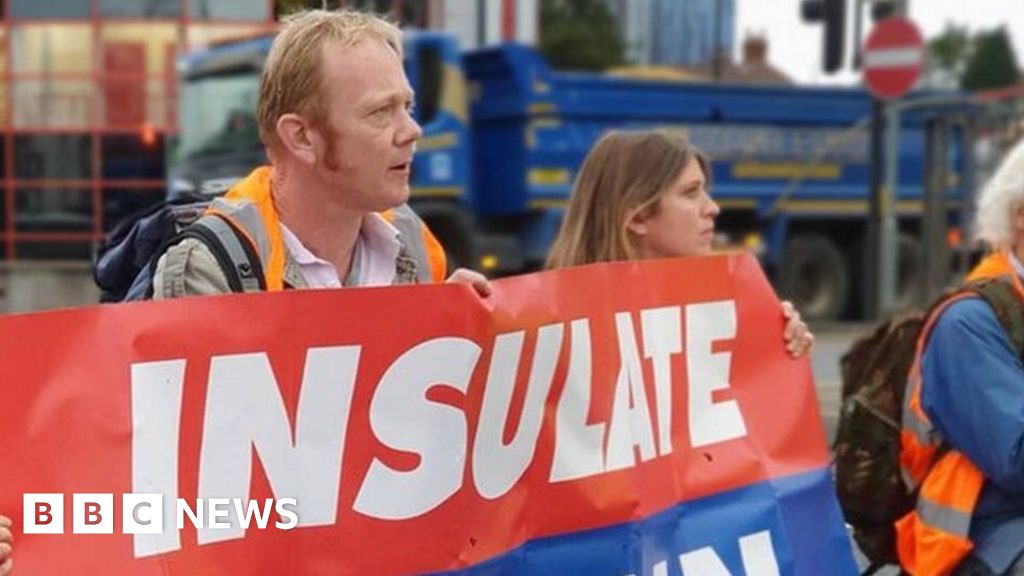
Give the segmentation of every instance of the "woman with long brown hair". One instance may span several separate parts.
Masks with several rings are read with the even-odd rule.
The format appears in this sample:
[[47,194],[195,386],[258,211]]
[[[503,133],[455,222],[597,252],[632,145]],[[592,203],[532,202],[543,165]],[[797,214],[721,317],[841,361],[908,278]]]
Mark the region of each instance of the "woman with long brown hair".
[[[547,267],[556,268],[602,262],[706,255],[711,253],[716,218],[721,210],[708,193],[710,167],[708,159],[683,137],[660,131],[630,132],[612,131],[601,138],[587,156],[578,174],[560,231],[549,253]],[[783,335],[789,352],[795,357],[809,352],[815,339],[790,302],[783,302],[782,313],[787,320]]]

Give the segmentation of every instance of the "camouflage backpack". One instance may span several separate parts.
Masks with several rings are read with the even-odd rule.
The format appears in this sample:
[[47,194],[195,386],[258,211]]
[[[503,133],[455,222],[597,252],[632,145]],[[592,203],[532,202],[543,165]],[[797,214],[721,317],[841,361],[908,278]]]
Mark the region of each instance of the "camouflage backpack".
[[916,494],[909,491],[901,478],[899,461],[901,418],[905,389],[920,334],[929,315],[954,295],[967,291],[975,293],[991,306],[1018,353],[1024,349],[1024,310],[1010,279],[990,279],[970,283],[938,299],[926,313],[916,312],[892,319],[880,325],[869,335],[855,342],[841,360],[842,382],[842,406],[833,450],[837,493],[846,520],[854,529],[854,537],[861,550],[873,564],[865,574],[872,573],[883,565],[897,563],[894,522],[914,508]]

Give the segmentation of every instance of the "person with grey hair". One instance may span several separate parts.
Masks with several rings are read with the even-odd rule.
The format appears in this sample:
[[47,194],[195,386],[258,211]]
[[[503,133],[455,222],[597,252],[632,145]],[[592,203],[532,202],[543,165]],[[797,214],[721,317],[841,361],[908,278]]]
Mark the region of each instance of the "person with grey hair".
[[1020,226],[1020,221],[1024,216],[1024,138],[1007,154],[979,199],[974,232],[977,239],[996,249],[996,257],[981,263],[986,267],[1001,263],[1009,252],[1014,252],[1015,236],[1015,229]]
[[895,524],[901,565],[910,574],[997,575],[1024,575],[1024,373],[1019,346],[1024,330],[1024,264],[1024,141],[1008,154],[981,193],[975,233],[993,250],[969,275],[968,282],[1003,282],[1004,303],[1000,314],[984,300],[969,293],[936,308],[918,346],[924,346],[912,370],[903,413],[901,463],[906,480],[917,489],[917,508]]

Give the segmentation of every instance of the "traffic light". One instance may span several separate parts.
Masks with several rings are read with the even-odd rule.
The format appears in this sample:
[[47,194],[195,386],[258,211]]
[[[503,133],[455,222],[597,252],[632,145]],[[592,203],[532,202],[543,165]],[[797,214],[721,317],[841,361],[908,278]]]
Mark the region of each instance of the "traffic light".
[[846,0],[803,0],[801,6],[801,12],[804,20],[810,22],[823,22],[824,27],[823,58],[823,68],[825,72],[832,73],[840,69],[843,63],[845,47],[845,34]]
[[893,16],[902,15],[906,13],[906,4],[904,0],[876,0],[871,7],[871,15],[873,22],[879,22]]

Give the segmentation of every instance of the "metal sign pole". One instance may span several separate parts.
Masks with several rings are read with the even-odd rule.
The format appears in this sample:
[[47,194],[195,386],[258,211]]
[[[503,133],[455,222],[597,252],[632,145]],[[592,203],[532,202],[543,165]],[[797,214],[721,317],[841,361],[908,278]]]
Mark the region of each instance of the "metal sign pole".
[[881,257],[879,264],[879,310],[883,316],[892,313],[895,300],[896,290],[898,239],[899,234],[895,208],[899,178],[899,143],[900,113],[899,108],[891,103],[885,103],[885,148],[884,182],[882,195],[880,239]]
[[863,271],[864,275],[862,282],[864,299],[864,318],[877,319],[882,317],[880,291],[881,231],[882,225],[884,176],[883,171],[884,159],[883,155],[884,133],[884,101],[874,98],[872,105],[870,140],[870,163],[869,167],[870,191],[869,216],[867,222],[867,229]]

